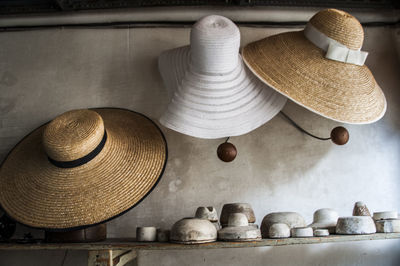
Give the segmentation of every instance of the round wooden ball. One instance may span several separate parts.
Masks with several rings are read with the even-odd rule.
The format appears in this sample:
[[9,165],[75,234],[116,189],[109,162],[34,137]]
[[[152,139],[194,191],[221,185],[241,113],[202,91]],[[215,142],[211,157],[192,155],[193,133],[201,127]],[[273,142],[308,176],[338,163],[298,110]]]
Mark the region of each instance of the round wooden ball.
[[349,139],[349,133],[345,127],[339,126],[340,127],[335,127],[331,132],[331,138],[332,142],[338,145],[343,145],[347,143]]
[[218,158],[225,162],[230,162],[232,161],[236,158],[237,152],[236,148],[232,143],[226,142],[219,145],[217,151]]

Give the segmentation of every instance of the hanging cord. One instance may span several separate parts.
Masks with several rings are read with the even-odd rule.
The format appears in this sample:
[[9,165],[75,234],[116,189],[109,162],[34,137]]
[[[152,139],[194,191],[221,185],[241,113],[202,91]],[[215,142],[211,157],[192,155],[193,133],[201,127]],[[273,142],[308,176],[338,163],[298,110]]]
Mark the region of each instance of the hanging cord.
[[281,115],[282,115],[295,127],[300,131],[316,139],[326,141],[331,139],[331,137],[325,138],[319,137],[312,134],[307,131],[301,127],[295,122],[287,115],[282,111],[280,111]]
[[227,137],[227,140],[226,138],[225,143],[227,143],[230,138],[231,137]]

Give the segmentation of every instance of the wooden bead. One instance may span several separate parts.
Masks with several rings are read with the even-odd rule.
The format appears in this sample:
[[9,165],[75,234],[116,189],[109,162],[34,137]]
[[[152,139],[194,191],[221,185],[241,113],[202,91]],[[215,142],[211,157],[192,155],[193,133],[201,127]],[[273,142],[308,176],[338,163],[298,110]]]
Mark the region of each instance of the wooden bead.
[[339,126],[340,127],[335,127],[331,132],[331,138],[332,142],[338,145],[343,145],[347,143],[349,139],[349,133],[346,128]]
[[217,151],[218,158],[225,162],[230,162],[232,161],[236,158],[237,152],[236,148],[232,143],[226,142],[219,145]]

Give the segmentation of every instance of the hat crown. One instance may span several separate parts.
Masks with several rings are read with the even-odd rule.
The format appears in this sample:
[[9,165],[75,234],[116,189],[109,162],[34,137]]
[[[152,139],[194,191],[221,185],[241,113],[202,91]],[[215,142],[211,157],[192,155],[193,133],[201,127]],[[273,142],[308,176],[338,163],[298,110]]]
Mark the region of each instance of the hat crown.
[[335,210],[327,208],[322,208],[324,209],[320,209],[314,212],[313,218],[313,222],[319,222],[332,221],[336,221],[338,218],[339,217],[337,212]]
[[229,216],[228,221],[228,225],[229,227],[244,226],[248,226],[248,220],[247,216],[243,213],[231,213]]
[[97,112],[89,110],[74,110],[65,113],[57,117],[48,124],[44,130],[42,138],[42,142],[47,155],[52,159],[57,161],[66,162],[79,159],[87,155],[95,149],[99,145],[103,138],[104,134],[104,125],[103,120]]
[[318,30],[330,38],[335,40],[351,49],[355,49],[357,50],[361,48],[363,43],[364,37],[364,32],[362,26],[358,20],[353,16],[346,12],[340,10],[334,9],[326,9],[319,12],[312,17],[309,22]]
[[194,24],[190,36],[191,67],[196,71],[207,73],[227,73],[233,71],[238,64],[238,56],[240,44],[240,33],[238,28],[230,19],[216,15],[211,15],[202,18]]

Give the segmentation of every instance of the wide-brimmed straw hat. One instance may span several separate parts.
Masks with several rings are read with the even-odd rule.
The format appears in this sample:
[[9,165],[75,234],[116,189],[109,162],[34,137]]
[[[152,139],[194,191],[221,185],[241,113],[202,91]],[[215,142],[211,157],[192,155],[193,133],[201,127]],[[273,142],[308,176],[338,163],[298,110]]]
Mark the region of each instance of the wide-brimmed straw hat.
[[159,56],[159,69],[165,85],[172,98],[167,109],[160,119],[161,124],[176,131],[195,137],[208,139],[242,135],[264,124],[276,115],[284,106],[287,99],[263,84],[245,67],[239,54],[240,38],[240,31],[233,22],[222,16],[211,15],[203,18],[196,22],[191,31],[191,45],[167,51]]
[[0,203],[9,216],[21,223],[32,227],[53,230],[77,229],[107,221],[127,211],[136,205],[149,194],[158,182],[163,173],[167,158],[167,147],[165,139],[157,125],[144,115],[124,109],[102,108],[69,111],[59,116],[49,123],[39,127],[23,139],[9,154],[0,169]]
[[384,95],[367,66],[363,65],[368,53],[361,51],[364,38],[363,28],[356,18],[345,12],[334,9],[327,9],[319,12],[312,17],[303,31],[289,32],[276,35],[251,43],[242,49],[242,55],[247,66],[265,83],[292,100],[308,109],[325,117],[341,122],[355,124],[363,124],[375,122],[383,116],[386,110],[386,101]]

